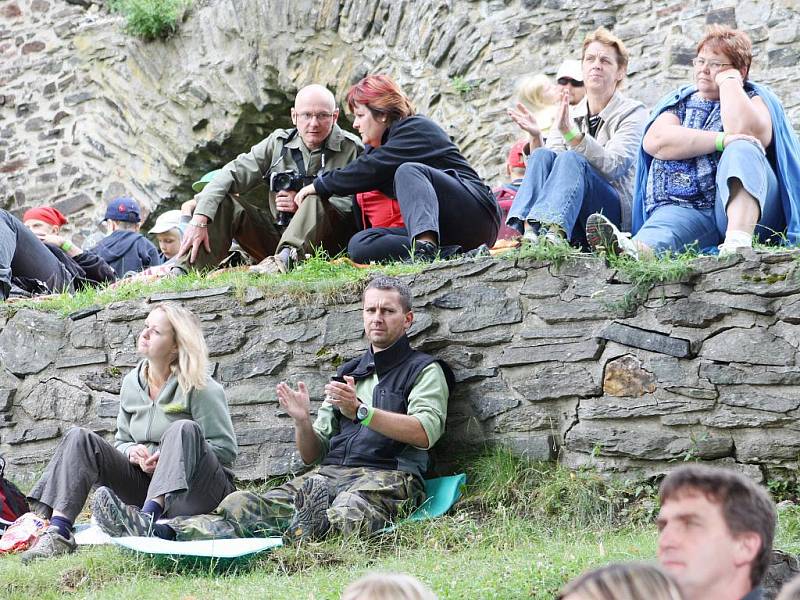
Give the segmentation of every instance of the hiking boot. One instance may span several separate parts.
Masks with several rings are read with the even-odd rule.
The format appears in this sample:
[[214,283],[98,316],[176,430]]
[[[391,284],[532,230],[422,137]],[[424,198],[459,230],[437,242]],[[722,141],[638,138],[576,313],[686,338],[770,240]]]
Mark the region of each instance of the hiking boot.
[[588,244],[592,247],[593,251],[598,252],[603,251],[607,254],[616,256],[624,253],[638,260],[638,250],[634,242],[630,239],[630,235],[622,232],[608,219],[603,215],[599,213],[594,213],[588,217],[585,231]]
[[49,526],[42,535],[40,535],[29,549],[20,554],[21,561],[26,564],[34,560],[54,557],[74,553],[77,547],[77,544],[73,533],[71,531],[69,538],[65,538],[59,534],[58,528],[54,526]]
[[270,275],[286,273],[295,267],[298,262],[298,257],[297,250],[293,248],[285,248],[277,254],[267,257],[258,264],[249,267],[249,272],[265,275]]
[[403,262],[432,262],[439,258],[439,248],[437,244],[426,241],[416,240],[412,242],[412,246],[409,258],[404,260]]
[[330,504],[330,497],[327,482],[324,477],[316,475],[306,480],[296,494],[294,502],[295,508],[292,520],[287,530],[284,534],[284,539],[291,543],[307,539],[318,539],[325,535],[330,527],[326,512]]
[[153,520],[150,514],[141,512],[137,507],[125,504],[108,487],[100,487],[96,491],[91,504],[92,513],[99,527],[106,533],[112,537],[138,536],[145,537],[152,535]]

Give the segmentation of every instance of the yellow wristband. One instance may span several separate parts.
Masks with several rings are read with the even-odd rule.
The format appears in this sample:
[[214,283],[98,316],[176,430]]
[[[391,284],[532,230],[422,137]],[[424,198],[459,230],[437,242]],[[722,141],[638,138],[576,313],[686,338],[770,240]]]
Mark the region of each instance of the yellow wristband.
[[726,136],[725,132],[719,132],[716,137],[715,144],[716,149],[719,153],[724,151],[724,141]]
[[576,137],[581,134],[577,127],[574,127],[567,132],[563,135],[563,136],[566,142],[570,142]]

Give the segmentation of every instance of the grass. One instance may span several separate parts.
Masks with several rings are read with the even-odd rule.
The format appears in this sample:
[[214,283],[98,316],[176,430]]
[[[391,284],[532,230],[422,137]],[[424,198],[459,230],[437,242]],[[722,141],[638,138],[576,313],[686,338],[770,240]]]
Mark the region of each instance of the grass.
[[645,257],[639,260],[634,259],[626,255],[607,255],[606,259],[610,267],[614,268],[633,284],[631,288],[614,307],[624,314],[630,314],[647,299],[649,292],[653,285],[657,283],[676,282],[683,280],[691,276],[693,272],[692,263],[699,255],[695,249],[689,249],[681,253],[667,252],[656,257]]
[[55,312],[65,315],[96,305],[104,306],[115,302],[145,298],[157,293],[196,290],[230,286],[236,298],[242,299],[251,290],[263,293],[265,297],[281,297],[306,298],[319,293],[324,301],[333,301],[352,292],[358,291],[366,279],[374,275],[377,270],[388,275],[406,275],[421,271],[425,266],[419,263],[403,264],[399,263],[368,269],[359,268],[346,261],[337,260],[331,261],[322,253],[317,253],[287,274],[267,275],[257,275],[242,271],[221,272],[208,274],[193,272],[177,277],[165,277],[155,281],[122,280],[114,285],[85,289],[73,294],[62,294],[35,299],[18,301],[7,305],[7,310],[16,310],[24,308]]
[[502,258],[513,259],[529,259],[537,261],[549,262],[558,267],[569,260],[581,257],[590,257],[579,249],[567,244],[552,244],[541,238],[532,244],[527,242],[523,243],[517,252],[507,252],[501,255]]
[[[590,567],[621,560],[654,559],[656,534],[652,520],[657,510],[655,483],[604,479],[590,469],[572,471],[555,464],[526,461],[503,450],[493,450],[468,461],[468,485],[463,499],[450,515],[431,521],[405,524],[390,534],[371,540],[334,538],[322,542],[282,548],[243,563],[228,565],[202,563],[195,565],[142,556],[110,547],[83,547],[77,554],[24,567],[16,556],[0,558],[0,597],[11,599],[90,598],[136,599],[157,598],[209,599],[251,597],[274,597],[284,599],[337,599],[347,584],[370,570],[399,571],[416,575],[444,599],[483,598],[516,599],[550,599],[570,579]],[[800,551],[800,506],[781,509],[776,547],[795,553]]]
[[167,37],[177,30],[178,23],[191,3],[191,0],[110,0],[109,4],[112,10],[121,14],[125,17],[126,21],[125,29],[127,33],[146,40],[153,40]]

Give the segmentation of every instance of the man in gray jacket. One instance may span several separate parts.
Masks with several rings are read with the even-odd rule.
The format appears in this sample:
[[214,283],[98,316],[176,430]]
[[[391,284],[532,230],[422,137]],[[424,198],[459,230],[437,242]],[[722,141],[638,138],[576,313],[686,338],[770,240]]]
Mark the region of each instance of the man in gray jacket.
[[[294,130],[278,129],[251,149],[224,166],[196,197],[196,207],[185,232],[175,267],[181,270],[213,268],[225,257],[234,238],[247,253],[260,262],[253,270],[267,273],[284,272],[306,253],[320,247],[333,255],[344,249],[355,230],[351,197],[332,197],[325,201],[315,195],[299,204],[295,202],[296,191],[320,172],[343,167],[356,158],[363,147],[358,137],[339,128],[336,122],[339,114],[333,94],[321,85],[309,85],[298,92],[291,113]],[[252,204],[237,196],[265,184],[269,190],[269,207]],[[282,213],[291,219],[285,228],[276,225],[274,213]],[[289,179],[294,179],[299,185],[292,185]]]

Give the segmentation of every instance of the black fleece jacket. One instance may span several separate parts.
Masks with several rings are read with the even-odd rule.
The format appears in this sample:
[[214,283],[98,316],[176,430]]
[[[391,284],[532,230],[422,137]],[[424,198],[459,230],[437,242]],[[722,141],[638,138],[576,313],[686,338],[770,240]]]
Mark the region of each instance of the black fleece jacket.
[[499,213],[492,193],[441,127],[429,118],[419,115],[413,115],[391,123],[384,133],[380,147],[366,146],[366,152],[345,167],[318,174],[314,181],[315,189],[321,197],[326,198],[335,195],[348,195],[377,189],[391,198],[397,198],[394,182],[395,172],[402,164],[412,162],[421,163],[443,171],[465,183],[470,194],[486,206],[499,222]]

